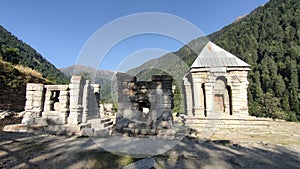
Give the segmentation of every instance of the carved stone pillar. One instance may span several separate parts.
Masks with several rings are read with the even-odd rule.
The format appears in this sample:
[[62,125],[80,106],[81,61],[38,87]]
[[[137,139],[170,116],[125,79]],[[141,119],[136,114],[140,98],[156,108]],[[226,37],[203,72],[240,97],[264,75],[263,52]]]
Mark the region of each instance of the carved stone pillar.
[[82,102],[83,88],[84,82],[81,76],[72,76],[71,83],[69,84],[70,92],[70,113],[68,119],[68,124],[78,124],[82,122],[82,110],[83,112]]
[[184,77],[183,81],[184,87],[185,104],[185,109],[187,116],[191,117],[195,116],[193,114],[193,99],[192,86],[190,82],[189,81],[188,77]]

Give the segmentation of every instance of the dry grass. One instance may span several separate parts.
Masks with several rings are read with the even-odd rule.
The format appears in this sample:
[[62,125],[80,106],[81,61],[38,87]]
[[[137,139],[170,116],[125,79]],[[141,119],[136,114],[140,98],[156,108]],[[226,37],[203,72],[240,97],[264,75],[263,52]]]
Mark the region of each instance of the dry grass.
[[39,72],[28,67],[25,67],[21,65],[15,65],[14,67],[21,72],[25,74],[37,77],[42,78],[42,74]]

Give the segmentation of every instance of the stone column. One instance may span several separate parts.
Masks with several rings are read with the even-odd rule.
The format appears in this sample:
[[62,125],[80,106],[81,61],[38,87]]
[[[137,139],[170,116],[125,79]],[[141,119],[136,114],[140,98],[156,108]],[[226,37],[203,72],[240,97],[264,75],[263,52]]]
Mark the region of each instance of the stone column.
[[83,105],[82,121],[82,123],[86,123],[87,121],[90,109],[89,108],[90,97],[89,99],[90,91],[90,81],[88,80],[87,79],[83,88],[82,107]]
[[[232,96],[235,97],[235,100],[233,100],[233,104],[235,104],[236,116],[239,116],[239,117],[245,117],[245,116],[248,116],[248,98],[247,98],[247,88],[248,88],[248,84],[249,84],[248,80],[247,80],[247,74],[248,72],[247,71],[237,71],[233,73],[236,74],[237,77],[238,77],[239,81],[237,83],[235,83],[235,85],[236,87],[234,87],[239,89],[236,89],[238,91],[235,93],[235,96]],[[236,103],[234,103],[234,101],[236,101]]]
[[81,76],[72,76],[71,81],[70,85],[69,83],[70,93],[70,113],[68,119],[68,124],[78,124],[82,122],[82,110],[83,110],[82,106],[82,102],[83,88],[84,82]]
[[50,109],[51,105],[51,99],[52,91],[50,90],[46,90],[45,96],[44,111],[51,111],[51,107]]
[[43,96],[44,86],[45,85],[41,84],[28,83],[27,85],[26,92],[26,96],[25,111],[28,112],[32,112],[35,117],[40,117],[43,110]]
[[69,114],[69,91],[65,90],[64,91],[60,91],[60,111],[61,111],[60,115],[63,120],[64,124],[67,124],[67,122]]
[[232,99],[232,110],[233,116],[239,116],[240,110],[240,98],[241,100],[240,95],[240,85],[236,83],[235,83],[231,85]]
[[208,116],[212,115],[213,111],[214,102],[213,99],[213,83],[209,81],[210,82],[208,82],[204,84],[205,88],[205,100],[206,110],[205,108],[206,112],[207,116]]
[[195,117],[199,117],[200,118],[205,117],[204,110],[204,98],[202,84],[204,83],[203,79],[204,74],[200,73],[192,73],[193,91],[193,100],[194,104],[193,110]]
[[187,116],[191,117],[195,116],[193,114],[193,101],[192,86],[190,82],[188,81],[188,77],[184,77],[183,82],[184,86],[184,90],[185,104],[185,109]]

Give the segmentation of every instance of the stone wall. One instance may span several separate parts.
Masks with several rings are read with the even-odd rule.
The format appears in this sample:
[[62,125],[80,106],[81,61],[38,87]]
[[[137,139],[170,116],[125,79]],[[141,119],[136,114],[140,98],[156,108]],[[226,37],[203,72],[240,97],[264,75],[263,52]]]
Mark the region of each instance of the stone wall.
[[173,98],[172,85],[173,77],[166,75],[153,75],[151,81],[137,81],[136,77],[131,76],[123,73],[117,73],[118,87],[118,111],[116,117],[116,129],[122,132],[129,132],[137,134],[157,134],[159,129],[168,129],[172,128],[173,122],[172,116],[173,102]]

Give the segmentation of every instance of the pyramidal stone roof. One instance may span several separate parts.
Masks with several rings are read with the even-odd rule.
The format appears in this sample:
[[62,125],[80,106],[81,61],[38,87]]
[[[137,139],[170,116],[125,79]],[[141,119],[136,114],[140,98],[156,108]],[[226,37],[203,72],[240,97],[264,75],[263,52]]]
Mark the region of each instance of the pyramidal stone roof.
[[242,67],[247,69],[248,71],[250,66],[250,65],[243,61],[232,54],[223,49],[212,42],[210,40],[202,50],[192,65],[191,68],[212,68],[231,67]]

